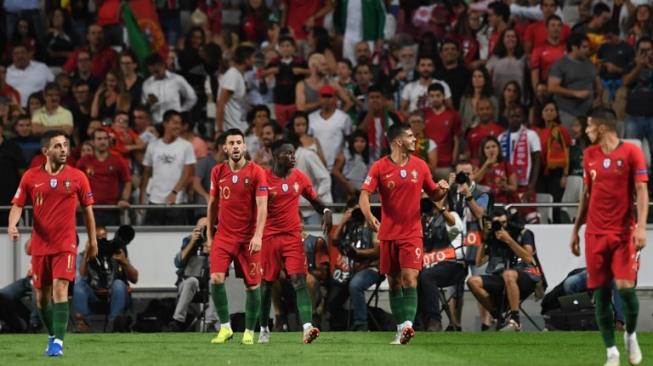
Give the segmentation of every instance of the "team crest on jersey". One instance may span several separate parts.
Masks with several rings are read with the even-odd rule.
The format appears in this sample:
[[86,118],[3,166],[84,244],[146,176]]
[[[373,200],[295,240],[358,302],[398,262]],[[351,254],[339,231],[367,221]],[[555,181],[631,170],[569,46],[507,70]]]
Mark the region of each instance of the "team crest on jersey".
[[64,187],[65,187],[67,193],[70,193],[71,191],[71,183],[70,179],[66,179],[64,183]]
[[623,160],[619,159],[617,160],[616,161],[616,165],[619,169],[620,168],[623,166]]
[[288,184],[284,183],[283,182],[281,189],[282,187],[282,191],[284,192],[287,192],[289,188]]
[[365,184],[370,184],[372,179],[369,175],[368,175],[365,180],[364,183]]
[[248,186],[250,182],[249,178],[247,176],[244,180],[245,187],[246,186]]
[[296,193],[299,193],[299,183],[297,182],[296,181],[293,185],[293,187]]
[[412,177],[411,181],[414,183],[418,182],[417,181],[418,175],[418,173],[414,168],[411,172]]
[[603,166],[606,170],[607,169],[611,166],[611,160],[609,158],[605,158],[603,162]]
[[232,183],[235,184],[238,182],[238,176],[234,175],[233,177],[232,175]]
[[400,174],[401,178],[406,178],[407,176],[407,171],[405,169],[401,169]]
[[88,167],[86,170],[86,175],[90,177],[92,177],[94,174],[94,168],[92,167]]
[[57,179],[56,178],[52,178],[50,181],[50,187],[54,189],[55,188],[57,187],[58,183]]

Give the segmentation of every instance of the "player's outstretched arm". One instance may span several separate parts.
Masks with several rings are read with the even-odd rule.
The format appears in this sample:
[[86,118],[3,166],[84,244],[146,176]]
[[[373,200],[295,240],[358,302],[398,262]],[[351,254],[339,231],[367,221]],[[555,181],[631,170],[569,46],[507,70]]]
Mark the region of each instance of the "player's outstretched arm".
[[637,227],[634,238],[634,243],[636,250],[640,250],[646,246],[646,224],[648,215],[649,201],[647,182],[636,182],[635,186],[636,190],[637,214]]
[[22,215],[22,207],[14,204],[10,210],[8,222],[8,233],[12,241],[18,240],[19,236],[19,232],[17,228],[17,225]]
[[88,260],[95,257],[97,255],[98,249],[96,230],[96,225],[92,205],[88,205],[83,207],[83,213],[86,227],[88,235],[88,242],[85,254],[86,259]]

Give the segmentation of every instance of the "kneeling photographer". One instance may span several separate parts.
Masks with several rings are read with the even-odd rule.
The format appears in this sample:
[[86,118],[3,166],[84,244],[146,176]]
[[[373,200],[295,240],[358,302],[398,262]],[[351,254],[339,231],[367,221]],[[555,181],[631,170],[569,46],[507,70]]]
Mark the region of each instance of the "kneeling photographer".
[[[518,214],[509,215],[503,208],[495,208],[491,218],[484,223],[484,242],[478,250],[476,259],[478,265],[488,260],[488,265],[485,274],[470,277],[467,282],[470,289],[479,302],[497,319],[499,328],[504,331],[519,331],[521,327],[519,316],[519,308],[520,302],[534,292],[538,283],[543,282],[543,277],[535,250],[534,235],[530,230],[526,229]],[[506,298],[510,312],[503,325],[501,315],[504,310]]]
[[337,258],[333,264],[329,291],[327,297],[327,307],[331,315],[330,322],[331,330],[346,330],[346,321],[347,317],[344,313],[343,306],[347,299],[351,297],[351,307],[353,311],[353,318],[352,331],[368,331],[368,310],[364,292],[370,287],[383,281],[384,277],[379,272],[379,242],[376,234],[368,225],[361,210],[357,205],[358,197],[354,197],[348,202],[347,209],[343,215],[340,223],[332,234],[332,241],[337,247],[339,253]]
[[83,252],[77,256],[77,279],[74,285],[73,307],[75,312],[75,322],[78,331],[84,332],[89,330],[88,316],[92,314],[92,304],[108,303],[110,308],[108,318],[110,331],[129,331],[131,320],[124,314],[130,309],[129,283],[135,284],[138,280],[138,271],[129,261],[127,250],[127,245],[133,240],[135,233],[131,226],[124,225],[119,227],[112,240],[108,240],[106,228],[99,226],[96,229],[98,240],[98,253],[97,257],[86,260]]
[[187,318],[189,307],[199,291],[200,295],[200,301],[203,303],[209,303],[209,307],[206,313],[206,323],[211,324],[217,323],[217,316],[212,301],[209,301],[209,269],[208,256],[211,250],[207,245],[206,235],[207,217],[202,217],[197,222],[191,234],[183,239],[180,251],[174,258],[174,263],[177,270],[178,279],[176,284],[178,291],[177,302],[174,313],[170,326],[171,330],[176,331],[182,331],[186,330],[188,325]]
[[[435,203],[428,198],[422,198],[421,203],[424,251],[423,260],[423,268],[420,273],[418,282],[421,320],[426,331],[442,331],[440,299],[440,288],[451,286],[461,287],[466,276],[462,238],[463,232],[463,224],[459,215],[454,211],[448,210],[446,197]],[[451,313],[449,329],[455,330],[460,328],[458,314]],[[462,292],[454,295],[456,297],[462,296]]]

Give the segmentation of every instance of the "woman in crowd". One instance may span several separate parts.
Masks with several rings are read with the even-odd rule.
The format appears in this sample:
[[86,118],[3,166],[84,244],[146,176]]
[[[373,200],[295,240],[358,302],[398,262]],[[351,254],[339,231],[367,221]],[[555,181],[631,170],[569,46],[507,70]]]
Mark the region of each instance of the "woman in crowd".
[[459,111],[462,123],[462,130],[464,131],[471,126],[472,126],[477,118],[476,113],[476,104],[480,98],[485,98],[489,99],[493,106],[495,113],[494,119],[497,120],[498,110],[498,103],[497,98],[493,95],[493,91],[490,76],[486,68],[482,66],[473,70],[470,81],[461,99]]
[[309,124],[308,114],[301,111],[296,111],[290,121],[290,122],[287,126],[289,139],[296,142],[300,146],[313,151],[317,154],[322,162],[326,165],[326,161],[319,141],[308,134]]
[[336,201],[346,202],[358,192],[366,177],[370,166],[369,148],[367,134],[360,130],[356,130],[346,139],[348,140],[346,148],[341,151],[337,156],[332,169],[332,173],[341,188],[336,192],[341,193],[342,197],[337,197]]
[[499,42],[495,45],[492,56],[488,61],[486,66],[492,77],[492,83],[495,91],[498,93],[503,90],[506,84],[511,81],[516,81],[523,91],[526,72],[526,60],[519,36],[514,29],[507,29],[500,35]]
[[513,80],[506,83],[499,99],[499,109],[498,120],[500,124],[504,127],[508,127],[508,119],[507,112],[510,106],[517,103],[520,103],[522,99],[522,90],[520,86],[517,82]]
[[494,195],[494,202],[505,204],[517,202],[516,192],[517,190],[517,176],[509,162],[504,160],[501,153],[500,144],[498,140],[495,136],[488,136],[481,145],[479,168],[475,170],[472,180],[490,188]]
[[313,53],[317,53],[321,54],[325,57],[328,71],[328,76],[332,76],[336,74],[337,70],[337,61],[328,31],[322,27],[313,27],[309,33],[307,39],[307,43],[310,50],[309,55]]
[[106,76],[104,81],[95,94],[91,109],[91,118],[97,118],[101,120],[111,120],[117,111],[124,111],[123,106],[118,105],[122,102],[120,97],[125,91],[124,83],[122,83],[117,72],[115,71],[109,71]]
[[50,27],[45,38],[45,47],[47,55],[47,59],[48,65],[62,67],[65,62],[74,49],[74,44],[71,37],[68,33],[70,29],[68,15],[61,9],[55,9],[49,19],[49,23]]

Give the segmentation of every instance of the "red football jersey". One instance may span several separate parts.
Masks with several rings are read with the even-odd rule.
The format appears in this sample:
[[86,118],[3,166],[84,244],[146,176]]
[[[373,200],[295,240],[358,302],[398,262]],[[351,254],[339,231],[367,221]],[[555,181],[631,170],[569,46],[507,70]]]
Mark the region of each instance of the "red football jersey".
[[[543,19],[542,21],[530,23],[526,29],[525,34],[523,38],[524,42],[532,42],[532,49],[544,46],[548,43],[548,33],[546,27],[546,23]],[[562,30],[560,36],[560,44],[566,44],[567,39],[571,33],[571,30],[569,26],[563,23]]]
[[548,41],[545,45],[535,48],[534,49],[531,54],[531,69],[539,69],[539,81],[547,81],[551,67],[566,54],[566,47],[564,42],[561,42],[557,45],[551,45]]
[[470,158],[470,160],[476,160],[480,158],[480,150],[482,143],[486,137],[491,136],[497,137],[505,130],[502,126],[494,122],[491,122],[487,124],[478,124],[467,131],[466,138],[466,143]]
[[281,178],[277,176],[270,170],[266,170],[266,178],[269,186],[268,207],[268,214],[265,227],[265,236],[285,232],[295,233],[299,234],[301,231],[301,224],[299,208],[299,199],[300,195],[308,199],[315,200],[317,196],[308,177],[305,176],[302,172],[295,168],[291,170],[290,174],[285,178]]
[[236,172],[232,171],[227,161],[215,166],[211,173],[210,195],[218,198],[218,224],[215,237],[219,235],[222,240],[237,242],[249,242],[255,232],[257,211],[256,202],[256,196],[268,196],[268,188],[264,170],[258,165],[250,160],[243,168]]
[[99,161],[94,155],[88,155],[81,158],[77,163],[77,168],[83,171],[88,177],[94,196],[96,204],[116,204],[121,197],[120,186],[132,179],[128,168],[125,162],[121,157],[111,154],[103,161]]
[[593,145],[585,149],[583,161],[584,173],[584,183],[591,191],[586,226],[586,233],[595,234],[629,234],[635,225],[635,217],[633,209],[636,182],[648,182],[647,168],[644,156],[640,148],[632,143],[623,142],[611,154],[605,154],[598,145]]
[[429,193],[433,192],[439,187],[432,179],[430,170],[424,161],[414,156],[410,156],[408,162],[402,166],[395,164],[388,155],[373,163],[361,188],[371,193],[378,191],[382,205],[382,222],[378,236],[379,240],[387,241],[401,239],[422,238],[422,228],[420,214],[420,202],[422,189]]
[[78,201],[85,207],[94,203],[93,196],[88,179],[80,170],[66,165],[62,171],[55,175],[51,175],[42,167],[31,168],[24,173],[17,191],[12,201],[15,205],[23,207],[29,197],[34,208],[34,220],[32,238],[32,255],[37,256],[49,255],[61,253],[77,253],[76,222],[76,210]]
[[451,166],[453,159],[454,136],[461,136],[461,122],[459,114],[454,110],[447,109],[443,112],[439,114],[435,113],[431,107],[424,111],[425,126],[424,133],[426,137],[436,142],[438,151],[438,167],[446,167]]

